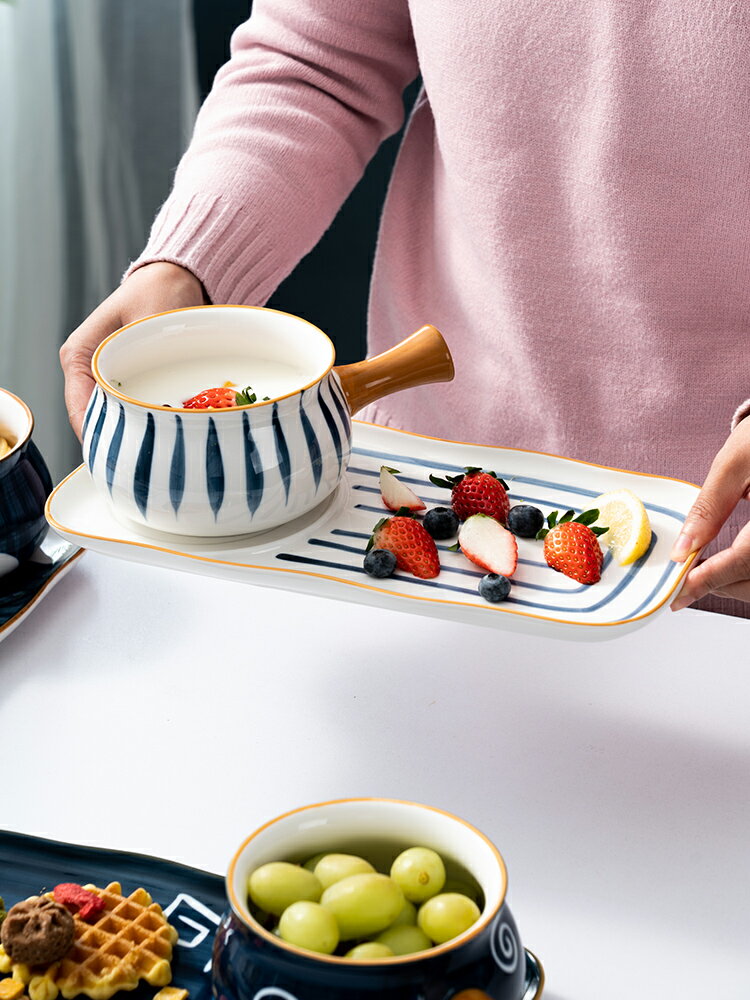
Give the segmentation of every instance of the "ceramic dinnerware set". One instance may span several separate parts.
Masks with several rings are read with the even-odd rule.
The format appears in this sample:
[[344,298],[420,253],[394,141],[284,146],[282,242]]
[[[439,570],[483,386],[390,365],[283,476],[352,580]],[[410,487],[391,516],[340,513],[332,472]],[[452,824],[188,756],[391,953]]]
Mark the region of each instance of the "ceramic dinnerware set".
[[[351,416],[365,405],[391,392],[454,377],[448,348],[436,328],[427,325],[387,353],[353,365],[335,367],[333,344],[320,330],[301,319],[273,310],[244,307],[201,307],[148,318],[119,330],[100,345],[91,362],[96,385],[84,421],[83,458],[96,488],[117,518],[149,531],[199,538],[223,538],[261,532],[295,520],[330,497],[344,477],[351,451]],[[226,883],[231,906],[216,935],[212,976],[216,1000],[253,1000],[274,996],[295,1000],[329,1000],[380,995],[413,1000],[439,989],[457,996],[469,988],[475,1000],[525,1000],[542,995],[543,972],[535,957],[525,951],[505,899],[506,873],[501,855],[481,833],[454,816],[414,803],[376,799],[341,801],[306,807],[272,821],[248,838],[231,861]],[[358,842],[421,843],[441,852],[470,872],[481,888],[483,907],[477,924],[454,940],[426,952],[373,962],[318,955],[286,943],[257,922],[248,906],[247,885],[250,873],[265,861],[282,858],[299,860],[331,846]],[[297,382],[274,396],[223,409],[194,410],[178,403],[133,398],[127,388],[145,370],[166,372],[175,359],[193,358],[197,368],[220,356],[247,358],[247,370],[274,371],[293,360]]]

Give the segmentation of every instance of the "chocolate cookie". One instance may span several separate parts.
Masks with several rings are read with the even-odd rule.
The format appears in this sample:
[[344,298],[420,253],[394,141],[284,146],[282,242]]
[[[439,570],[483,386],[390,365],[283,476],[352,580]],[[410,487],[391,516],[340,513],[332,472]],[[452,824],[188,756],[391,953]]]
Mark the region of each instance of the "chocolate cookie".
[[74,939],[75,927],[73,917],[63,906],[44,896],[39,896],[20,902],[11,907],[0,928],[0,941],[5,951],[14,962],[32,966],[49,964],[61,958],[69,949]]

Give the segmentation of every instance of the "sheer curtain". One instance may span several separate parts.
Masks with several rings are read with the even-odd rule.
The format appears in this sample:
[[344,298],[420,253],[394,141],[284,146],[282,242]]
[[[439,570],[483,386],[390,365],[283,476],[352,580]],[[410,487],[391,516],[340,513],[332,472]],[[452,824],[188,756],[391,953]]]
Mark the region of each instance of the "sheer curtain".
[[117,284],[129,261],[139,253],[159,204],[167,195],[176,163],[189,138],[199,99],[190,0],[0,0],[0,384],[24,398],[35,413],[35,438],[57,480],[80,462],[80,449],[65,416],[58,350],[65,337]]

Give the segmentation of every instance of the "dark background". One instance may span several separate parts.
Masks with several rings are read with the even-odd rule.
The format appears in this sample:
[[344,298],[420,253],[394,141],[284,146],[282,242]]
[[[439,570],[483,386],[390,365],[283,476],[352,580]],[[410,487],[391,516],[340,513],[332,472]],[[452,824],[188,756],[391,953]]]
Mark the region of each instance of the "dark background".
[[[366,350],[366,322],[369,282],[374,255],[378,222],[389,177],[401,137],[400,133],[384,142],[332,225],[314,249],[279,287],[267,305],[304,317],[325,331],[336,344],[337,363],[348,363],[364,357]],[[203,98],[208,93],[216,72],[229,56],[229,42],[233,29],[248,17],[251,7],[249,0],[193,0],[200,86]],[[406,90],[405,105],[410,108],[419,87],[416,83]]]

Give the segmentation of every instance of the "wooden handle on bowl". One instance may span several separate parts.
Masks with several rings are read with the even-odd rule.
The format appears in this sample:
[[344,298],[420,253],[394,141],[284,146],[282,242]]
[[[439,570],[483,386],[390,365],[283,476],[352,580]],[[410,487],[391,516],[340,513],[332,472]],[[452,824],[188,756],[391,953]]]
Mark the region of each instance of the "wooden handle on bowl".
[[340,380],[351,413],[354,414],[370,403],[392,393],[424,384],[453,380],[455,372],[451,354],[440,332],[434,326],[426,325],[406,339],[380,355],[334,369]]

